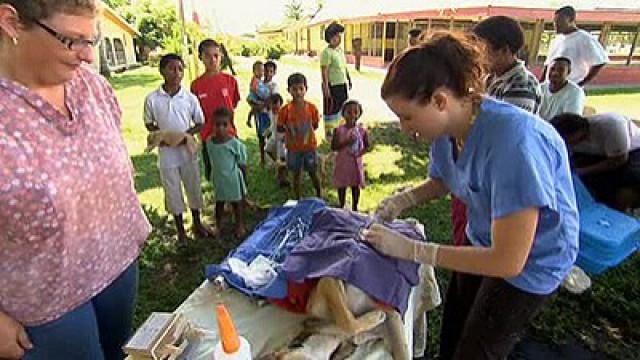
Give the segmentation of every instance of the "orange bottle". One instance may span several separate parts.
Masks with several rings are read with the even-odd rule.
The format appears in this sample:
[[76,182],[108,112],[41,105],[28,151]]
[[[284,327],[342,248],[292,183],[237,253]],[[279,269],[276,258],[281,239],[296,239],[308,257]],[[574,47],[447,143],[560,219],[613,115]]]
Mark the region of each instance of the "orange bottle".
[[217,320],[220,340],[216,345],[214,352],[214,360],[251,360],[252,358],[250,345],[244,337],[238,335],[232,320],[226,308],[222,303],[216,306]]

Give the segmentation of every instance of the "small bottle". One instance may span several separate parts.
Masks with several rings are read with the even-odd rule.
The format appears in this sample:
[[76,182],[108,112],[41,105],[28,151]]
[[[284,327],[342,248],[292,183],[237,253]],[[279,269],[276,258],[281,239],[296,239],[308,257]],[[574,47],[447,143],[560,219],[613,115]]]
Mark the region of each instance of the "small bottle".
[[214,360],[251,360],[252,357],[250,345],[244,337],[238,335],[231,318],[227,310],[223,304],[216,305],[216,309],[220,341],[216,345],[214,351]]

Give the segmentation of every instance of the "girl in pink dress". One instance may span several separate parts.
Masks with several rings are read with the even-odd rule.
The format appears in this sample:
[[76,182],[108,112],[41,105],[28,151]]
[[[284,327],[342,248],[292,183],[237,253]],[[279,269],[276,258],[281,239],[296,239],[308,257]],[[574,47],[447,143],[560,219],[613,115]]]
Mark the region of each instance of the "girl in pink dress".
[[352,209],[358,212],[358,203],[360,195],[360,188],[365,187],[365,182],[363,156],[369,149],[368,133],[366,129],[356,123],[362,114],[362,106],[357,100],[347,100],[342,107],[342,115],[345,119],[345,123],[334,130],[332,142],[332,150],[337,152],[334,168],[333,177],[333,183],[338,191],[339,203],[341,208],[345,206],[346,188],[350,186],[352,193]]

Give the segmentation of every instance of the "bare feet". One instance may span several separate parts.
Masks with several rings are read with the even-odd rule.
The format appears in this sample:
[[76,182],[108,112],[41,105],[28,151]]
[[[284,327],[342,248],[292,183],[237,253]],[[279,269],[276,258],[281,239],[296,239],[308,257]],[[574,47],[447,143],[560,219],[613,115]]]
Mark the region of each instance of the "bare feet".
[[246,235],[246,230],[244,226],[245,225],[239,225],[236,227],[235,234],[236,238],[241,239],[243,239]]
[[212,228],[211,229],[211,237],[215,238],[219,236],[220,232],[219,227],[217,226]]
[[214,237],[214,232],[215,230],[208,226],[203,224],[201,224],[193,226],[192,231],[197,237],[203,238]]
[[258,209],[258,204],[253,201],[252,201],[247,198],[245,198],[243,199],[245,208],[252,209]]

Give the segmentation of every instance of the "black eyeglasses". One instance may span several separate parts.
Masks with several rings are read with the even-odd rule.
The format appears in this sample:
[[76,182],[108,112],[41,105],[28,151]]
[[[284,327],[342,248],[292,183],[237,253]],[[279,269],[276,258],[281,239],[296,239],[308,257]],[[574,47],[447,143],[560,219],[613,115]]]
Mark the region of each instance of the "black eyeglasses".
[[99,44],[100,40],[100,34],[93,39],[89,40],[87,39],[73,38],[63,35],[46,25],[37,20],[34,20],[34,24],[35,23],[48,33],[54,37],[62,43],[66,47],[70,50],[75,51],[79,51],[89,47],[95,48]]

